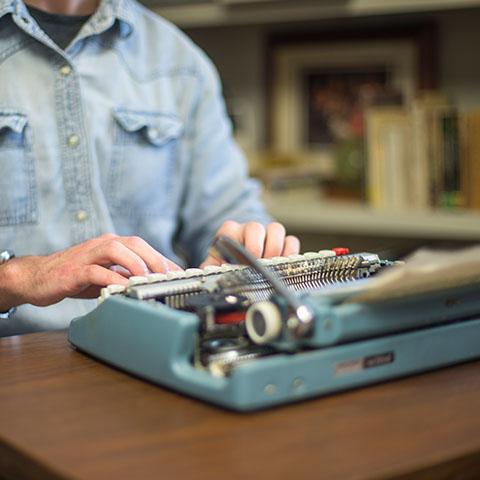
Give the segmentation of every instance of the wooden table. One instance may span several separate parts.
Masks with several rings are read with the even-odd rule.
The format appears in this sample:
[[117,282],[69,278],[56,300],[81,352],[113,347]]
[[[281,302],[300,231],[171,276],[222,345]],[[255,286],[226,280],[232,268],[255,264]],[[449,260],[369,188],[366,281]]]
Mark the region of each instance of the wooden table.
[[210,479],[344,479],[387,478],[480,479],[480,361],[407,379],[254,414],[231,413],[141,381],[86,357],[69,346],[65,332],[55,332],[0,339],[0,471],[4,478],[19,480],[24,478],[43,479]]

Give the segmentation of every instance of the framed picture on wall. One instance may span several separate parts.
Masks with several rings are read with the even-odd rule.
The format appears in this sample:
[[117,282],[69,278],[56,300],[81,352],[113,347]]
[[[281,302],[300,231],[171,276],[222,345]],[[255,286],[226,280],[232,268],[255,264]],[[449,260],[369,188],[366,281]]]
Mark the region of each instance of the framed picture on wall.
[[272,151],[288,155],[317,164],[325,173],[326,177],[336,175],[352,189],[361,189],[363,171],[364,111],[372,105],[409,104],[419,90],[429,90],[435,88],[435,37],[433,27],[423,26],[419,28],[383,31],[351,32],[305,35],[272,36],[268,51],[268,119],[269,145]]

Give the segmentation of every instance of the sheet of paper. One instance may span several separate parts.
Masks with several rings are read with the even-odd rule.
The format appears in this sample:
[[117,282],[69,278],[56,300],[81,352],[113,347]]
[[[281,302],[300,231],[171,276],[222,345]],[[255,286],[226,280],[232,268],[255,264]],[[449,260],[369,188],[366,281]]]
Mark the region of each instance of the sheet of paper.
[[478,284],[480,293],[480,245],[455,251],[444,251],[425,249],[420,249],[405,260],[404,264],[394,266],[383,271],[366,283],[362,291],[352,295],[346,302],[378,302],[403,297],[419,295],[436,291],[453,289],[468,285]]

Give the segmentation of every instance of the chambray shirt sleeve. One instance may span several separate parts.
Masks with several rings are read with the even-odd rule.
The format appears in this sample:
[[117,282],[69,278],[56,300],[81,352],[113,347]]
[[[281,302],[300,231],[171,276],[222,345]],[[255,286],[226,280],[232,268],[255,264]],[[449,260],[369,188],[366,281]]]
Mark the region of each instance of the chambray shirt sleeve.
[[259,198],[260,188],[258,183],[248,177],[247,163],[244,156],[232,137],[231,124],[227,116],[219,79],[215,69],[203,54],[198,52],[201,75],[199,79],[199,89],[195,104],[192,110],[191,121],[186,129],[190,159],[190,166],[181,217],[180,243],[185,250],[191,265],[199,265],[205,258],[209,247],[217,231],[226,220],[234,220],[241,223],[255,221],[265,224],[271,220],[265,211]]

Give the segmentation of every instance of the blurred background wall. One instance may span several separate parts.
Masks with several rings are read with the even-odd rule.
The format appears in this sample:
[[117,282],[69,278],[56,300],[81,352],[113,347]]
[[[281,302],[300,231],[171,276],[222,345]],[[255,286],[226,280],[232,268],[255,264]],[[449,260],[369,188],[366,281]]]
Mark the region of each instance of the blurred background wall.
[[480,41],[480,0],[311,0],[176,0],[143,2],[182,28],[211,58],[219,70],[236,135],[249,160],[252,173],[265,183],[265,202],[273,214],[304,241],[305,250],[344,245],[354,250],[374,250],[398,258],[421,245],[453,247],[480,240],[480,172],[480,96],[480,63],[477,52]]

